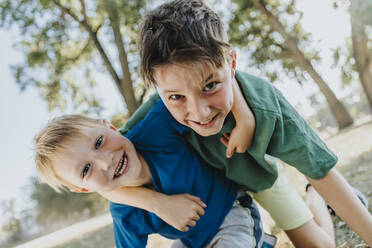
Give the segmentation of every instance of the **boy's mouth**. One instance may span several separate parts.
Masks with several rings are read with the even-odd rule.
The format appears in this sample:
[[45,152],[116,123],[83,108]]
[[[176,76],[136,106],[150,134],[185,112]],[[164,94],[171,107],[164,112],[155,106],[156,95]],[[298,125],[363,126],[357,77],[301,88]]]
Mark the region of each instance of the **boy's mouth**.
[[191,121],[200,127],[204,128],[208,128],[212,127],[215,122],[215,120],[218,118],[216,117],[220,114],[216,114],[213,118],[207,121],[201,122]]
[[113,179],[119,178],[119,177],[127,172],[128,168],[128,158],[125,152],[124,151],[123,155],[119,161],[119,162],[115,170],[114,174]]

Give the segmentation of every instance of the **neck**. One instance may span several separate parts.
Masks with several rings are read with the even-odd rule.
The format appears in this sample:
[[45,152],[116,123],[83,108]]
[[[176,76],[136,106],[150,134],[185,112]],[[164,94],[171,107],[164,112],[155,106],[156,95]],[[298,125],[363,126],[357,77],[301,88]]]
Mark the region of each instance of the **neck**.
[[148,166],[145,160],[141,154],[138,154],[139,159],[141,164],[142,164],[141,177],[143,180],[142,185],[150,184],[154,183],[152,181],[152,176]]

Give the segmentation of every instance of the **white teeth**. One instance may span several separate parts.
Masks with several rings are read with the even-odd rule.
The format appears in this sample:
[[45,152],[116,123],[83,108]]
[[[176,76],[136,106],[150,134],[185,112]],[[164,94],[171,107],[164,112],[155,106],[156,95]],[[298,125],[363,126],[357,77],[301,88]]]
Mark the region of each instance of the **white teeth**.
[[207,121],[205,122],[200,122],[200,124],[205,125],[203,124],[207,124],[211,121]]
[[122,164],[121,168],[119,172],[119,175],[121,175],[126,167],[127,165],[127,159],[126,156]]
[[123,156],[119,162],[119,165],[117,169],[115,170],[114,177],[119,177],[123,172],[127,166],[127,158],[125,153],[124,152]]

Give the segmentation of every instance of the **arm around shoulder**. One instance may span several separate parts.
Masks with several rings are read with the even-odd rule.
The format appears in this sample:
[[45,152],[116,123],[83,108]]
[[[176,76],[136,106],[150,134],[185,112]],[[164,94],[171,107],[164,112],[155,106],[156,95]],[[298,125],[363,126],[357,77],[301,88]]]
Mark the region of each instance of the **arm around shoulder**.
[[175,228],[180,231],[188,231],[189,226],[195,226],[197,220],[199,220],[200,216],[204,215],[204,209],[206,206],[199,197],[193,196],[189,194],[182,194],[168,195],[143,187],[123,187],[119,190],[110,192],[100,193],[103,196],[111,201],[121,204],[128,205],[146,210],[155,214],[164,221]]

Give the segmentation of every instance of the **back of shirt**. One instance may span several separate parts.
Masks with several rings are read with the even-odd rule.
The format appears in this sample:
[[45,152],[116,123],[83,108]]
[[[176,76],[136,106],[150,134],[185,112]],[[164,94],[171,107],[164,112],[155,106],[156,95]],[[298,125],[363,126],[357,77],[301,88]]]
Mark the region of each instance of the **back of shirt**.
[[189,129],[175,121],[162,102],[158,101],[146,117],[131,130],[126,135],[133,143],[139,153],[143,156],[149,167],[156,190],[166,194],[188,193],[199,197],[206,204],[205,215],[201,217],[196,226],[191,228],[188,232],[180,232],[168,225],[155,215],[144,210],[118,204],[111,203],[110,209],[114,220],[114,226],[115,240],[118,247],[145,247],[148,234],[157,233],[171,239],[180,239],[187,247],[203,247],[212,239],[232,205],[236,195],[236,185],[224,177],[222,173],[204,163],[186,143],[181,133]]

